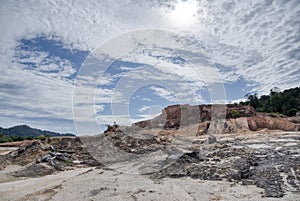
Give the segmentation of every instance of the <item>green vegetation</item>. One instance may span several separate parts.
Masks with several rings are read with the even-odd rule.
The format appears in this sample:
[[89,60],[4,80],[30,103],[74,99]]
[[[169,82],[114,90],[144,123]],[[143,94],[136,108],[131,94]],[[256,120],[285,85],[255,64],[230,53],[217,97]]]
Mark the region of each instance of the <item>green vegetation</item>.
[[42,141],[46,139],[47,138],[43,135],[39,136],[38,135],[37,139],[42,140]]
[[0,143],[9,142],[11,142],[12,141],[11,136],[6,136],[2,134],[0,134]]
[[290,89],[285,90],[282,92],[280,92],[279,88],[275,87],[276,88],[271,89],[269,95],[263,95],[259,97],[258,96],[257,94],[248,94],[245,96],[248,100],[245,102],[240,102],[241,105],[249,105],[253,107],[259,112],[264,112],[281,114],[285,115],[292,116],[296,115],[297,111],[300,111],[300,88],[298,87]]
[[108,124],[106,125],[107,127],[108,132],[109,131],[113,129],[113,126]]
[[295,116],[297,112],[297,109],[291,108],[293,109],[290,109],[287,111],[287,115],[290,116]]
[[232,116],[235,117],[239,115],[239,112],[237,110],[233,109],[231,112]]
[[25,140],[29,140],[38,139],[43,140],[48,137],[61,136],[74,136],[76,135],[65,133],[67,134],[62,134],[54,132],[41,130],[32,128],[28,126],[24,125],[19,125],[21,126],[16,126],[9,128],[1,128],[0,126],[0,143],[9,142],[20,141]]
[[42,140],[40,139],[45,139],[47,136],[46,137],[44,136],[35,137],[31,136],[26,137],[20,136],[10,136],[2,134],[0,134],[0,143],[11,142],[19,141],[28,140],[33,140],[38,139]]

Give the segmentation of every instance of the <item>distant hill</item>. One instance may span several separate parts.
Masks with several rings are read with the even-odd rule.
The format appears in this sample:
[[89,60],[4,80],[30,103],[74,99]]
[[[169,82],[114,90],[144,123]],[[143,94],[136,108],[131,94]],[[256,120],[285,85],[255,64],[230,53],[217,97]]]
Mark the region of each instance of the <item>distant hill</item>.
[[75,136],[74,134],[66,133],[60,133],[43,130],[32,128],[26,125],[19,125],[9,128],[4,128],[0,127],[0,134],[2,134],[8,136],[18,137],[22,137],[26,138],[27,137],[31,137],[36,138],[40,136],[49,136],[53,137],[58,136]]

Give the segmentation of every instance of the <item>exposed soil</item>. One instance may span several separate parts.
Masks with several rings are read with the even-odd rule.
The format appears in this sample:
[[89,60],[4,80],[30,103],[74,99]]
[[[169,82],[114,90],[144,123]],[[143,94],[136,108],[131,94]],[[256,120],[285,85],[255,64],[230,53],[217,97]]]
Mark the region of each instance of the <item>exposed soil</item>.
[[[244,186],[255,186],[263,191],[260,196],[286,199],[290,195],[297,195],[300,191],[300,137],[299,132],[266,131],[229,134],[224,134],[217,136],[217,142],[207,142],[207,136],[191,136],[177,135],[168,130],[165,135],[156,134],[142,130],[135,135],[127,133],[130,129],[125,132],[120,130],[108,132],[104,135],[83,138],[71,137],[48,138],[43,141],[33,141],[26,146],[22,146],[8,154],[0,156],[2,170],[7,176],[0,181],[7,182],[23,179],[36,178],[42,179],[48,175],[58,175],[62,172],[74,171],[79,168],[97,167],[97,174],[89,179],[96,178],[108,171],[115,171],[114,175],[131,174],[140,175],[135,178],[148,178],[158,184],[167,179],[176,179],[180,181],[187,178],[197,181],[218,182]],[[63,187],[53,188],[61,183],[49,188],[44,188],[30,193],[22,198],[34,199],[45,196],[45,200],[50,200],[61,194]],[[91,198],[96,197],[109,196],[108,192],[113,193],[114,189],[109,185],[91,189],[86,196]],[[146,194],[151,197],[152,189],[147,191],[131,192],[131,199],[138,199],[139,194]],[[46,155],[55,156],[52,161],[42,160]],[[223,194],[212,197],[210,199],[221,199]],[[8,171],[5,167],[9,168],[19,166],[12,171]],[[90,169],[79,174],[87,174],[94,169]],[[118,183],[119,176],[116,176],[116,181],[112,182]],[[113,159],[108,163],[105,159]]]

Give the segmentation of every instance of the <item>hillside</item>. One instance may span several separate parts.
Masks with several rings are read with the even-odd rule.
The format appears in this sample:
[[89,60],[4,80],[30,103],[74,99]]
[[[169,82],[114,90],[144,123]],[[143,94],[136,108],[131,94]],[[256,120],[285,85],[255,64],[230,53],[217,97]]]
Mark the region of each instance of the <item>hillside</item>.
[[0,134],[7,136],[16,137],[21,137],[25,138],[29,137],[36,138],[40,136],[49,136],[53,137],[60,136],[75,136],[74,134],[66,133],[60,133],[43,130],[32,128],[26,125],[19,125],[17,126],[16,126],[8,128],[4,128],[0,127]]

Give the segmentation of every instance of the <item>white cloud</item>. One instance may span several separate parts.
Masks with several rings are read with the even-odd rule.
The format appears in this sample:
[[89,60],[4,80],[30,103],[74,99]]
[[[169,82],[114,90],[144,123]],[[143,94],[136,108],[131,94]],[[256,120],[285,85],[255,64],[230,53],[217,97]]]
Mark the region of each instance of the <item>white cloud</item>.
[[[17,51],[17,54],[15,58],[15,61],[22,64],[20,67],[27,68],[30,66],[29,69],[38,75],[46,77],[53,80],[54,79],[64,79],[69,77],[73,75],[76,71],[72,66],[71,62],[69,60],[58,58],[60,57],[54,56],[49,56],[48,52],[42,51],[29,50],[25,51],[21,51]],[[31,64],[26,64],[29,63]]]
[[174,94],[170,91],[169,90],[162,87],[155,86],[151,86],[149,89],[153,90],[155,93],[156,94],[162,98],[167,100],[171,102],[177,102],[178,100],[175,95],[176,94]]
[[152,101],[150,100],[152,99],[148,98],[143,97],[141,100],[146,101]]
[[150,106],[142,106],[139,110],[140,113],[144,113],[146,111],[150,111],[148,110],[152,107]]
[[[70,61],[53,57],[49,58],[48,52],[38,51],[18,52],[27,54],[28,57],[15,60],[16,48],[20,39],[29,39],[43,35],[56,40],[60,40],[65,47],[91,51],[95,50],[106,41],[126,32],[147,28],[155,28],[173,31],[185,37],[178,38],[178,44],[172,44],[163,36],[157,35],[157,43],[170,45],[170,52],[157,46],[152,49],[153,55],[139,54],[128,56],[128,60],[139,61],[152,65],[140,67],[125,72],[122,76],[137,80],[147,79],[168,82],[169,86],[180,86],[173,91],[186,101],[191,101],[187,98],[204,85],[219,82],[229,82],[236,81],[240,77],[247,81],[254,91],[267,94],[272,87],[277,86],[283,89],[299,86],[300,74],[300,31],[299,20],[300,4],[299,0],[279,1],[198,1],[197,14],[197,20],[193,25],[185,26],[176,26],[168,17],[176,7],[177,1],[154,0],[150,1],[92,1],[37,1],[30,0],[21,2],[11,1],[2,1],[0,9],[0,63],[2,75],[0,82],[1,101],[3,114],[7,115],[11,114],[25,121],[25,117],[30,116],[49,118],[60,118],[72,121],[72,80],[65,79],[75,73]],[[198,73],[194,71],[187,65],[176,65],[168,60],[169,56],[174,56],[180,47],[186,47],[195,54],[188,57]],[[92,76],[81,77],[80,84],[94,88],[95,83],[104,85],[111,83],[113,78],[106,77],[96,74]],[[100,94],[96,96],[100,102],[108,102],[112,97],[112,91],[99,89]],[[114,93],[114,102],[118,100],[126,101],[127,93],[122,94],[120,89]],[[18,62],[31,62],[37,65],[36,69],[25,69]],[[174,101],[169,92],[161,88],[155,92],[162,96]],[[229,68],[223,71],[214,67],[215,63]],[[222,72],[222,81],[214,76],[217,72]],[[154,56],[164,56],[154,60]],[[58,73],[46,73],[53,70]],[[190,85],[185,83],[191,81]],[[118,49],[118,45],[113,48]]]
[[157,116],[161,114],[162,113],[158,113],[156,114],[145,114],[137,115],[138,118],[135,118],[131,119],[132,123],[134,123],[138,122],[152,119]]
[[114,123],[112,122],[115,122],[120,125],[126,125],[128,126],[132,124],[133,122],[132,123],[131,119],[129,115],[100,115],[96,117],[96,122],[97,120],[98,124],[103,125],[108,125],[106,124],[110,125]]
[[[208,21],[205,23],[210,34],[214,39],[223,43],[223,47],[218,44],[216,44],[211,47],[212,58],[219,58],[220,62],[229,61],[226,63],[233,65],[237,73],[248,81],[257,83],[257,90],[260,92],[265,92],[273,86],[279,86],[285,88],[297,86],[296,80],[299,80],[300,73],[291,73],[291,69],[299,69],[299,34],[300,28],[297,21],[300,8],[299,1],[273,1],[241,2],[236,1],[226,2],[214,1],[207,9],[210,14]],[[284,67],[281,61],[288,62]],[[228,44],[230,48],[225,48]],[[280,71],[284,71],[283,75]]]
[[241,98],[239,99],[232,100],[228,103],[238,103],[248,101],[244,98]]
[[[52,81],[46,77],[36,76],[36,74],[30,71],[22,71],[11,69],[2,73],[3,77],[0,82],[1,89],[0,94],[1,92],[2,115],[9,115],[18,118],[50,118],[65,119],[72,120],[72,85],[60,80]],[[2,125],[5,126],[12,126],[10,125]]]

